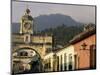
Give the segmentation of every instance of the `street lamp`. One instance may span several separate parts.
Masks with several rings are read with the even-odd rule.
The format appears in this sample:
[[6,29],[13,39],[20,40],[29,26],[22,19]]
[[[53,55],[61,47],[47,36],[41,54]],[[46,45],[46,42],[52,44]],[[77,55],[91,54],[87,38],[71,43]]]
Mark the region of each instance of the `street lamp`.
[[81,46],[81,50],[88,50],[86,49],[87,45],[86,42],[85,44],[84,42]]

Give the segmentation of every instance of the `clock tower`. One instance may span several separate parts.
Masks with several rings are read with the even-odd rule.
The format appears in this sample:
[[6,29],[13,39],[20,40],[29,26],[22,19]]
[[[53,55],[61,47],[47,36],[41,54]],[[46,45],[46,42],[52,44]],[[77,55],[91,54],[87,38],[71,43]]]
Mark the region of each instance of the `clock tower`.
[[30,14],[31,11],[27,8],[24,15],[23,15],[21,19],[20,30],[20,34],[23,34],[24,36],[24,42],[26,43],[30,43],[31,41],[31,34],[33,34],[33,27],[34,29],[33,24],[34,26],[33,22],[33,18]]
[[30,10],[28,9],[26,9],[25,14],[22,16],[21,21],[20,30],[20,34],[33,34],[33,18],[30,14]]

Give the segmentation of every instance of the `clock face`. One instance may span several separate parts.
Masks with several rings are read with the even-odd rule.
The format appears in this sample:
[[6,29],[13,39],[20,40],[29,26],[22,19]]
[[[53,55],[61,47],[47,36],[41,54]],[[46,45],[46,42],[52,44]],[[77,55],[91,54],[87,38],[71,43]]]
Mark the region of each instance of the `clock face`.
[[25,29],[30,29],[31,28],[31,24],[29,23],[25,23],[24,25]]

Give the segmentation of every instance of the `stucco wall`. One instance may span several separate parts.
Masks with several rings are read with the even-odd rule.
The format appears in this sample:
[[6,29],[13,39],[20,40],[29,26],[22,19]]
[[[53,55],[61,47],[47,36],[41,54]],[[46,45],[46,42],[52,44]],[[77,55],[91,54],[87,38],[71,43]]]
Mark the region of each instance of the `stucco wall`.
[[[75,52],[79,57],[78,64],[78,68],[76,69],[89,69],[90,65],[90,45],[94,44],[95,46],[96,42],[96,35],[93,35],[89,37],[84,39],[81,41],[74,44]],[[86,45],[86,50],[83,50],[81,46],[84,42],[87,46]]]

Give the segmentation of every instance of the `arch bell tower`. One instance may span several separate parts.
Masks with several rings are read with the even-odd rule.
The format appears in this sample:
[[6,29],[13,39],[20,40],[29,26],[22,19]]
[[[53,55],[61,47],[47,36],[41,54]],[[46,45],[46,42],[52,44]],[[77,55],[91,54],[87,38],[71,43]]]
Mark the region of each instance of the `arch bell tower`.
[[[42,65],[44,64],[44,58],[46,54],[52,51],[52,42],[53,44],[52,39],[52,35],[48,35],[44,34],[46,35],[38,34],[34,34],[34,20],[32,16],[30,14],[31,11],[27,8],[25,12],[25,13],[21,18],[20,30],[18,34],[13,34],[12,39],[12,51],[13,49],[12,54],[12,60],[13,64],[12,65],[16,64],[20,65],[20,61],[22,64],[26,64],[27,65],[31,63],[29,62],[36,60],[34,61],[38,61],[34,58],[38,57],[35,55],[39,55],[39,57],[37,58]],[[18,72],[19,71],[21,70],[19,70],[20,66],[17,66]],[[13,65],[13,69],[14,67],[15,69],[14,71],[17,72],[17,71],[15,71],[16,69],[16,65],[15,68]],[[27,69],[27,67],[26,67],[24,67],[23,71],[25,68]],[[41,69],[43,68],[39,65]],[[41,71],[40,69],[39,71]]]
[[52,39],[52,35],[42,34],[34,34],[35,28],[34,29],[35,26],[33,17],[30,15],[30,11],[31,13],[30,9],[27,8],[24,15],[21,17],[20,28],[20,30],[18,34],[13,34],[12,39],[13,39],[12,42],[13,48],[12,46],[13,50],[17,50],[17,47],[19,51],[20,48],[27,48],[25,47],[31,48],[35,50],[40,54],[42,58],[48,53],[52,51],[52,43],[53,43]]
[[30,14],[31,10],[30,12],[30,9],[27,8],[24,15],[23,15],[21,19],[20,30],[20,34],[24,34],[24,41],[25,43],[29,43],[31,40],[30,36],[31,38],[31,34],[35,33],[33,32],[34,24],[34,20],[32,16]]

